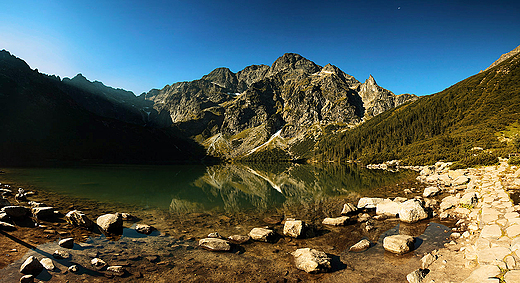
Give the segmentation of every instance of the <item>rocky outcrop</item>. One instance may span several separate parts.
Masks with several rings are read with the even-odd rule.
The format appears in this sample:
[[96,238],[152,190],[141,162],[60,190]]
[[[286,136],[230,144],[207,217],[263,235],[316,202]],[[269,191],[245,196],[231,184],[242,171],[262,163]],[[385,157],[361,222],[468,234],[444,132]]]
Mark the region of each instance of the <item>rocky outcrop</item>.
[[506,60],[518,54],[520,54],[520,46],[519,46],[507,53],[501,55],[498,60],[494,62],[487,68],[484,70],[486,71],[496,66]]

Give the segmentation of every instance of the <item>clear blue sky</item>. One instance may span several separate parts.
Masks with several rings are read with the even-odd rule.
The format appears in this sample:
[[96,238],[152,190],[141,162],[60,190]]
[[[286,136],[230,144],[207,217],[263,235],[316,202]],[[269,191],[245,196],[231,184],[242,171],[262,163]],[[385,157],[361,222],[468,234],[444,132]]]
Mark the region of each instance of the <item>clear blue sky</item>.
[[136,94],[177,82],[197,79],[218,67],[227,67],[236,72],[251,64],[271,64],[280,56],[287,52],[298,53],[322,66],[331,63],[363,82],[371,73],[380,85],[396,93],[414,93],[420,95],[435,93],[486,68],[501,55],[520,45],[520,1],[397,1],[391,0],[369,1],[225,1],[193,0],[171,1],[113,1],[1,0],[0,5],[0,49],[6,49],[42,72],[68,78],[82,72],[89,80],[99,80],[110,86],[133,90]]

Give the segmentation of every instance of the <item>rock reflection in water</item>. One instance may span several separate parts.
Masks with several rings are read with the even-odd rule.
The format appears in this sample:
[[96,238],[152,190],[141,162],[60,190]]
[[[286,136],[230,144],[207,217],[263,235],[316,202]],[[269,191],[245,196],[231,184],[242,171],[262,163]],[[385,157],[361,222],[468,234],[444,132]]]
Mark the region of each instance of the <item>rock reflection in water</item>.
[[366,195],[384,195],[385,192],[374,190],[395,183],[405,178],[412,178],[416,174],[412,172],[401,172],[395,173],[379,170],[368,170],[353,166],[334,164],[305,165],[288,163],[280,164],[225,164],[208,167],[205,174],[192,183],[190,187],[185,190],[179,191],[174,195],[170,206],[170,211],[176,213],[197,212],[216,210],[228,212],[252,211],[265,211],[272,208],[281,207],[293,207],[339,196],[348,196],[357,197],[361,194]]

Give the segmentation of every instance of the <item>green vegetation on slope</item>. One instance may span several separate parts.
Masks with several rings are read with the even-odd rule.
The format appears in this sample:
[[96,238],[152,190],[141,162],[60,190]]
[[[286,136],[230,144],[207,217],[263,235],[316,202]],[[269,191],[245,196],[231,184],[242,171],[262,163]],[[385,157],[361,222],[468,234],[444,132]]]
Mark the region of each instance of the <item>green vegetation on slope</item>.
[[[430,164],[439,160],[467,162],[472,163],[481,161],[487,164],[499,156],[505,156],[514,150],[513,139],[498,139],[499,132],[513,128],[520,118],[520,56],[515,56],[491,69],[468,78],[439,93],[422,98],[417,101],[383,113],[354,129],[324,137],[317,145],[315,158],[319,160],[332,160],[336,161],[357,160],[363,163],[376,163],[399,158],[408,164]],[[485,150],[472,150],[476,146]]]

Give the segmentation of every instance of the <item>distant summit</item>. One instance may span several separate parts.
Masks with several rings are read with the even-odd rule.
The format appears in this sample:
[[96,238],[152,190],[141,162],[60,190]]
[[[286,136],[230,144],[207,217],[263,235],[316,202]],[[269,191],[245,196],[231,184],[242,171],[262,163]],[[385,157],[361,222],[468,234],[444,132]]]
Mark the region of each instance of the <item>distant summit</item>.
[[501,55],[498,60],[493,63],[487,68],[484,70],[486,71],[494,67],[504,61],[520,53],[520,45],[508,53],[506,53]]

